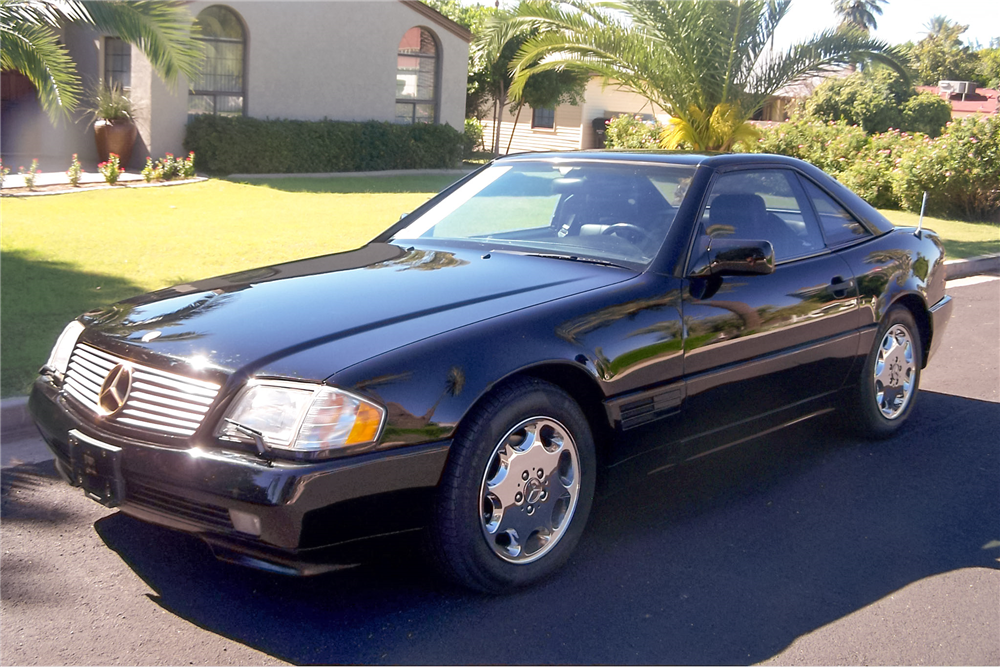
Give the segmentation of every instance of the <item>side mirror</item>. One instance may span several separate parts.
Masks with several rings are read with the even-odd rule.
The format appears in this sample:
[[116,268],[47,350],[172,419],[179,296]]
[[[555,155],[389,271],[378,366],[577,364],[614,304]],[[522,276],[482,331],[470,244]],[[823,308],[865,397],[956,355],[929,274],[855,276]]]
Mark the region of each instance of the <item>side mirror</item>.
[[712,239],[709,249],[700,257],[689,277],[704,277],[716,275],[764,275],[774,273],[774,253],[772,244],[765,240],[721,239]]

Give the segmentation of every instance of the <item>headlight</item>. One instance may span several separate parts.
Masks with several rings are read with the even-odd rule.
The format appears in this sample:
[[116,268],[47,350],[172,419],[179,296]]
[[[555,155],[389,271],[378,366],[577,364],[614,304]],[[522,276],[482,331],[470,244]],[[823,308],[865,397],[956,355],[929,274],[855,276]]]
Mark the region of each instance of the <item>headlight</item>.
[[67,325],[58,338],[53,348],[44,367],[61,374],[65,374],[69,363],[72,352],[79,337],[85,328],[83,324],[75,320]]
[[352,447],[373,443],[378,440],[385,417],[385,410],[375,403],[343,390],[327,386],[281,381],[254,381],[250,382],[235,400],[216,430],[216,437],[252,442],[248,436],[227,420],[260,433],[269,448],[303,452],[313,452]]

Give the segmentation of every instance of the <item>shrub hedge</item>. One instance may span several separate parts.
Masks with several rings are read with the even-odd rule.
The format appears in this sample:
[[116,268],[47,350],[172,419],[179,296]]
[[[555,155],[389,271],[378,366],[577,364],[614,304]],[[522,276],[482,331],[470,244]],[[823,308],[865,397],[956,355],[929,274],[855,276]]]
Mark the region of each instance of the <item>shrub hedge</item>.
[[363,122],[278,120],[206,115],[193,118],[187,126],[184,147],[198,155],[199,169],[214,175],[226,175],[234,173],[307,173],[429,168],[453,168],[460,165],[464,146],[462,133],[447,125],[418,124],[404,125],[373,121]]
[[658,122],[646,122],[639,116],[634,116],[630,114],[619,114],[607,122],[605,133],[605,147],[611,149],[654,149],[659,147],[660,138],[663,128]]
[[928,191],[927,213],[935,215],[978,220],[989,220],[1000,214],[1000,116],[968,116],[949,123],[938,138],[892,130],[869,136],[861,128],[842,121],[826,122],[797,119],[764,129],[757,143],[744,149],[752,152],[778,153],[806,160],[825,170],[876,207],[919,211],[923,192]]

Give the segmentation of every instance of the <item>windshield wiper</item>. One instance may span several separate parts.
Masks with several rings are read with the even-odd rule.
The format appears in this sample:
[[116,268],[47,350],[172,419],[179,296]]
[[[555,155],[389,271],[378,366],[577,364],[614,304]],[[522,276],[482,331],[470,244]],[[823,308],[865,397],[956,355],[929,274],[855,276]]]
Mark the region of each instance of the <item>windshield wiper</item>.
[[[606,260],[602,259],[585,256],[525,251],[513,253],[517,254],[554,259],[586,263],[625,269],[630,269],[627,266]],[[514,252],[512,251],[500,250],[496,252]]]

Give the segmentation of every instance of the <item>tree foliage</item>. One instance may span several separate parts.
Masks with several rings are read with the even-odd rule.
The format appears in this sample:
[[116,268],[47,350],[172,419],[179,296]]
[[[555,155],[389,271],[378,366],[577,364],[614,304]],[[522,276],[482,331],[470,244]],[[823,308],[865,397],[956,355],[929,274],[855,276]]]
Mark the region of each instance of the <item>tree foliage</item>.
[[870,134],[884,132],[891,128],[912,132],[918,131],[933,136],[938,136],[951,117],[951,107],[947,102],[930,93],[916,93],[913,87],[896,73],[884,67],[877,67],[842,78],[829,79],[820,85],[808,99],[805,104],[807,116],[824,121],[844,121],[851,125],[857,125]]
[[976,80],[978,59],[969,47],[962,42],[962,35],[967,31],[968,26],[955,23],[942,16],[935,16],[925,26],[928,30],[926,36],[908,49],[909,66],[916,72],[916,82],[920,85],[936,85],[941,80]]
[[778,53],[769,48],[772,35],[787,12],[791,0],[719,0],[707,3],[690,0],[624,0],[617,2],[571,0],[558,4],[523,3],[508,22],[537,31],[516,54],[511,92],[518,95],[532,77],[544,72],[572,70],[600,74],[642,95],[670,113],[675,119],[665,137],[665,147],[683,146],[703,150],[728,150],[745,131],[747,121],[780,88],[798,79],[818,74],[866,57],[898,67],[901,54],[887,44],[871,38],[858,29],[828,30]]
[[67,115],[78,107],[82,94],[82,85],[74,62],[60,39],[60,31],[66,22],[92,26],[98,30],[116,35],[136,47],[148,58],[154,69],[167,83],[174,83],[180,73],[192,78],[198,73],[203,57],[201,45],[191,37],[192,18],[182,3],[157,0],[0,0],[0,66],[6,70],[15,70],[26,76],[36,88],[41,105],[53,119],[59,114]]
[[833,0],[834,12],[841,17],[841,26],[857,28],[867,33],[877,28],[877,22],[876,15],[881,16],[883,12],[881,5],[888,0]]
[[994,38],[989,47],[981,49],[976,52],[978,62],[975,80],[985,87],[993,89],[1000,89],[1000,38]]
[[[541,4],[532,0],[525,0],[514,13],[502,12],[487,21],[473,46],[473,57],[487,69],[484,102],[493,104],[494,130],[493,150],[499,154],[502,119],[502,110],[508,102],[512,102],[510,112],[518,115],[525,104],[533,108],[553,108],[563,103],[577,104],[581,103],[590,72],[577,69],[546,69],[537,73],[529,84],[512,91],[514,62],[524,45],[539,34],[536,26],[513,20],[518,11],[529,11]],[[522,67],[529,72],[535,72],[536,63],[529,60],[522,63]]]
[[[430,6],[474,33],[467,83],[466,115],[480,120],[492,110],[494,115],[493,149],[498,151],[501,124],[500,110],[507,104],[511,82],[511,62],[525,41],[534,34],[530,27],[508,25],[509,12],[498,12],[494,7],[479,5],[466,5],[454,0],[423,0]],[[515,97],[511,112],[516,114],[524,103],[533,108],[553,108],[563,103],[577,104],[581,103],[589,74],[577,71],[548,71],[538,75]]]

